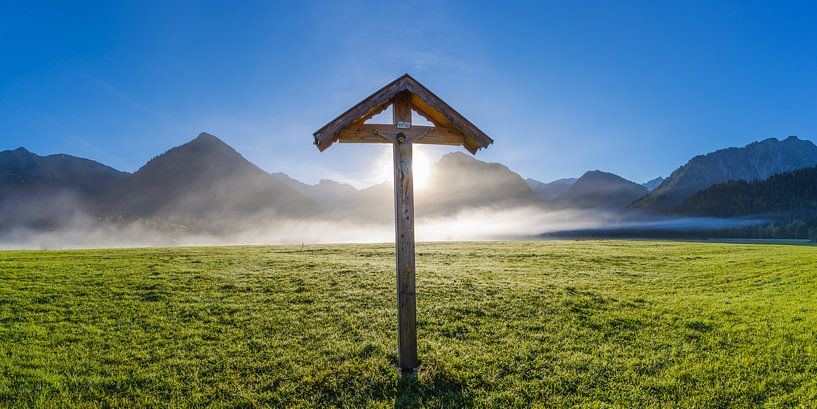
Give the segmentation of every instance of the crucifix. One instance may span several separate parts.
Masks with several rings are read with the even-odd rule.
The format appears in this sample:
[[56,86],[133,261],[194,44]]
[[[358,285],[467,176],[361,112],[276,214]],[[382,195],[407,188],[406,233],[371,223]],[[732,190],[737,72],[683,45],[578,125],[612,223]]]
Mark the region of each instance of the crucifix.
[[[491,144],[493,140],[460,114],[406,73],[351,108],[313,134],[315,144],[321,152],[336,142],[345,143],[389,143],[393,145],[396,264],[399,369],[404,373],[414,373],[420,364],[417,355],[416,326],[414,213],[414,202],[412,168],[412,144],[430,144],[462,146],[473,154]],[[391,125],[365,124],[367,120],[388,108],[392,106],[393,120]],[[435,126],[412,125],[412,110],[426,119]]]

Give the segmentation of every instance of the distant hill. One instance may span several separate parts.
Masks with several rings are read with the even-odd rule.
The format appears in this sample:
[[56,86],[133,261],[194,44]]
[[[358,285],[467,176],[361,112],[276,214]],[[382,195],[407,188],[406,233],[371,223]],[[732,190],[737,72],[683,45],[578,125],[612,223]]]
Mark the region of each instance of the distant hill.
[[282,182],[292,187],[305,196],[326,210],[329,210],[355,202],[356,198],[360,195],[360,191],[348,184],[325,179],[320,180],[318,184],[314,185],[310,185],[297,180],[282,172],[271,173],[271,175]]
[[[415,213],[418,217],[451,215],[468,208],[490,207],[500,209],[524,205],[541,205],[542,203],[520,176],[501,164],[484,162],[463,153],[457,152],[446,154],[433,164],[426,187],[422,189],[415,188]],[[393,188],[391,182],[383,182],[358,191],[352,195],[346,188],[340,189],[340,198],[345,204],[333,212],[340,217],[362,217],[367,220],[390,221],[393,217]],[[323,193],[330,191],[330,186],[324,186]]]
[[76,157],[64,154],[58,154],[46,156],[39,156],[21,147],[17,149],[0,152],[0,191],[6,193],[15,189],[45,186],[58,189],[70,189],[89,194],[97,193],[107,190],[119,180],[126,178],[129,174],[91,160]]
[[526,182],[536,195],[540,198],[546,201],[552,200],[568,190],[579,178],[568,178],[560,179],[545,183],[534,179],[528,178]]
[[686,214],[722,217],[738,217],[742,216],[775,214],[798,215],[808,214],[817,221],[817,166],[774,175],[765,180],[748,181],[733,181],[715,185],[694,194],[682,202],[678,210]]
[[652,191],[656,189],[665,179],[662,177],[658,177],[641,184],[649,191]]
[[811,142],[792,136],[782,141],[772,138],[752,143],[741,148],[728,148],[695,157],[672,173],[659,187],[633,203],[630,208],[659,212],[671,211],[688,197],[701,190],[716,184],[736,180],[752,181],[765,179],[774,174],[817,165],[817,147]]
[[274,216],[305,216],[317,212],[319,208],[314,202],[289,185],[270,175],[248,161],[231,147],[212,135],[203,132],[195,139],[183,145],[173,148],[151,160],[136,172],[113,189],[109,197],[109,212],[116,215],[171,217],[186,219],[208,219],[214,221],[226,218],[246,218],[259,215]]
[[424,214],[443,214],[469,207],[482,207],[489,206],[501,208],[522,205],[535,205],[541,202],[522,177],[502,164],[483,162],[461,152],[455,152],[444,155],[432,166],[431,179],[426,188],[416,193],[418,211]]
[[756,219],[764,219],[766,223],[739,229],[731,234],[739,237],[804,238],[817,239],[817,166],[774,175],[765,180],[745,181],[732,181],[712,186],[696,193],[685,200],[676,208],[678,212],[686,215],[730,218],[751,216]]
[[96,202],[99,196],[127,177],[128,173],[122,172],[94,161],[63,154],[39,156],[23,148],[0,152],[0,230],[18,226],[52,227],[59,224],[65,219],[86,211]]
[[645,194],[648,190],[643,186],[611,173],[595,170],[584,173],[566,192],[556,197],[553,203],[556,207],[584,209],[594,208],[605,209],[620,209]]
[[[425,188],[414,190],[415,202],[415,213],[418,217],[451,215],[468,208],[487,207],[500,208],[524,205],[541,205],[542,203],[520,176],[501,164],[484,162],[463,153],[456,152],[445,155],[432,165],[430,175]],[[328,180],[322,180],[316,185],[309,185],[298,181],[282,173],[275,173],[274,176],[289,184],[325,208],[324,212],[338,218],[363,219],[369,221],[389,221],[394,217],[393,192],[391,181],[381,183],[359,190],[349,185]]]

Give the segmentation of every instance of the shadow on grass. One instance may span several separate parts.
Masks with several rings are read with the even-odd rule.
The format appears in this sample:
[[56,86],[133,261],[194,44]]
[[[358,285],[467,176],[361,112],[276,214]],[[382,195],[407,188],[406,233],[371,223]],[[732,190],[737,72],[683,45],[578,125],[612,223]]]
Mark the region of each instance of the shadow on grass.
[[472,399],[466,392],[466,384],[446,373],[434,372],[430,374],[422,374],[411,376],[402,376],[398,382],[394,404],[394,408],[413,408],[423,406],[448,407],[467,407],[472,406]]

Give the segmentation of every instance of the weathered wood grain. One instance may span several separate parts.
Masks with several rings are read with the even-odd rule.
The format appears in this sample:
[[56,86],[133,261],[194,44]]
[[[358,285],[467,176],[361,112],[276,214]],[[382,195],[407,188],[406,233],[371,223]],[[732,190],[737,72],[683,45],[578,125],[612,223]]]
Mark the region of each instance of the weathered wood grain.
[[[413,372],[419,365],[417,354],[416,327],[415,268],[414,211],[412,158],[412,142],[404,140],[401,135],[393,146],[394,172],[395,231],[396,241],[396,273],[398,316],[398,337],[399,367],[404,372]],[[411,122],[410,94],[402,93],[395,96],[393,103],[393,122],[396,126],[398,121]]]
[[339,132],[338,143],[393,143],[393,140],[385,136],[393,136],[403,132],[412,143],[427,144],[450,145],[462,145],[466,137],[455,130],[447,128],[423,126],[412,125],[411,129],[400,129],[393,125],[371,124],[353,125]]

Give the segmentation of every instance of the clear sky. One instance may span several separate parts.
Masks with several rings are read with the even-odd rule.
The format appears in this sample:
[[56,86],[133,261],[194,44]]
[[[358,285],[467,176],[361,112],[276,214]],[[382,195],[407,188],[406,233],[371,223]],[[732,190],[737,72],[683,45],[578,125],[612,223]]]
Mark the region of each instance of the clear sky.
[[[817,10],[814,2],[689,1],[601,2],[411,1],[174,2],[125,1],[40,3],[2,2],[0,17],[0,150],[24,146],[38,154],[67,153],[90,158],[132,172],[152,157],[205,131],[218,136],[267,171],[282,171],[310,183],[326,177],[366,185],[383,173],[371,171],[384,157],[384,145],[335,145],[323,154],[313,147],[311,133],[359,100],[407,71],[480,127],[496,141],[477,158],[504,163],[522,175],[546,181],[600,168],[639,182],[667,174],[694,155],[763,138],[794,135],[813,140],[817,134]],[[433,159],[450,148],[426,151]]]

